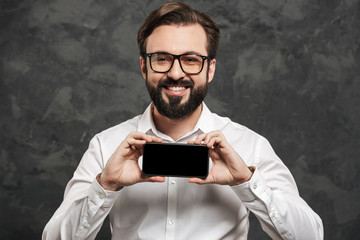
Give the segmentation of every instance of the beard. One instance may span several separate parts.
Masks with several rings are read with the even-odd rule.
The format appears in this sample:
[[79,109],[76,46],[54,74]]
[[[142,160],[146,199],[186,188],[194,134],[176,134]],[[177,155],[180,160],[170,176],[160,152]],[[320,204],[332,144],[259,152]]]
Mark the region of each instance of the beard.
[[[207,80],[205,84],[194,88],[194,84],[192,81],[188,80],[181,79],[176,81],[170,78],[159,81],[158,86],[151,86],[147,78],[146,80],[146,84],[150,97],[153,102],[159,113],[168,118],[173,119],[180,119],[185,117],[189,115],[195,111],[200,105],[203,101],[207,93],[208,87],[208,75],[205,80]],[[185,86],[190,88],[190,92],[189,99],[185,103],[181,103],[183,96],[167,96],[168,102],[164,99],[163,94],[163,87],[168,85],[175,86]]]

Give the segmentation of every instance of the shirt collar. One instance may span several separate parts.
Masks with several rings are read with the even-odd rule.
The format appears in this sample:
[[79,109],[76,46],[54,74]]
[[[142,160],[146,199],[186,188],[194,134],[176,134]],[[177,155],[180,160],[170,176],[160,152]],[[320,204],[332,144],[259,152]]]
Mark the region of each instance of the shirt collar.
[[150,129],[151,130],[154,132],[156,132],[157,131],[152,117],[152,103],[146,108],[145,112],[141,115],[138,126],[138,131],[143,133],[147,133]]
[[[216,130],[216,127],[214,123],[213,113],[209,110],[205,103],[203,101],[202,106],[202,112],[199,119],[194,128],[192,132],[194,132],[198,130],[202,131],[203,133],[207,133]],[[158,132],[155,126],[152,116],[152,102],[146,109],[145,111],[140,118],[138,126],[138,131],[141,132],[146,133],[150,131],[150,130],[154,133]]]
[[214,118],[213,114],[208,108],[204,102],[203,103],[202,108],[202,112],[198,121],[194,128],[194,130],[200,129],[203,133],[207,133],[216,130],[216,127],[214,123]]

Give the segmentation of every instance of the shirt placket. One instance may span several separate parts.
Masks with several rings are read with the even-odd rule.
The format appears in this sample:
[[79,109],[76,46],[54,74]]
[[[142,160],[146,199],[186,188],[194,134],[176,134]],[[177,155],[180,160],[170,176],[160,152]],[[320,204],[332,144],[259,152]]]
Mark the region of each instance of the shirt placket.
[[166,232],[166,240],[171,240],[175,239],[175,233],[177,222],[176,216],[177,206],[177,182],[176,178],[173,178],[169,177],[168,180],[167,184],[168,190],[167,209],[167,213]]

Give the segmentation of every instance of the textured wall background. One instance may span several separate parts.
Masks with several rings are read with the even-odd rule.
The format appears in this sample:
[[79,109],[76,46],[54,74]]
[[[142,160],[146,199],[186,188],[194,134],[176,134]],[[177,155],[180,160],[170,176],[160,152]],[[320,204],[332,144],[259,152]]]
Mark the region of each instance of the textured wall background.
[[[39,239],[43,228],[61,201],[65,185],[72,175],[92,136],[96,133],[142,112],[150,102],[140,72],[136,39],[137,30],[148,13],[165,1],[152,1],[44,0],[0,0],[0,154],[0,239]],[[360,147],[360,4],[358,0],[301,0],[207,1],[192,1],[190,5],[207,13],[219,23],[222,31],[222,39],[218,53],[216,78],[211,84],[207,104],[213,110],[253,129],[269,139],[278,154],[292,171],[302,196],[323,219],[326,239],[360,239],[360,209]],[[252,223],[250,239],[266,239],[255,219]],[[108,239],[108,226],[105,226],[97,239]]]

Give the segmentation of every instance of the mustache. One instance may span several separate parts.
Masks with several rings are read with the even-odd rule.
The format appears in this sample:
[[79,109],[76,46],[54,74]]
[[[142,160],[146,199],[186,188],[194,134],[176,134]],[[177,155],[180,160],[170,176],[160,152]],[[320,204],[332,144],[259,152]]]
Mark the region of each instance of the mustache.
[[171,85],[172,86],[183,86],[193,88],[194,86],[194,85],[193,81],[182,79],[176,80],[170,79],[172,78],[169,78],[161,80],[158,83],[158,87],[163,87]]

